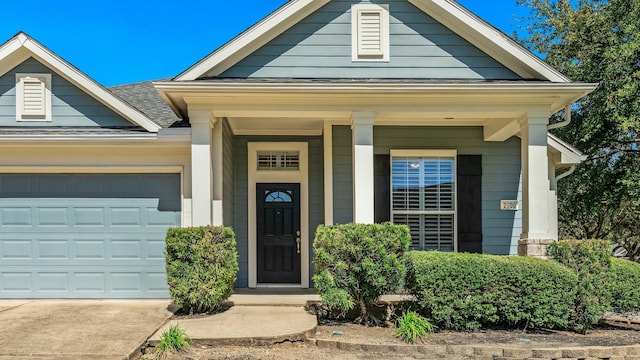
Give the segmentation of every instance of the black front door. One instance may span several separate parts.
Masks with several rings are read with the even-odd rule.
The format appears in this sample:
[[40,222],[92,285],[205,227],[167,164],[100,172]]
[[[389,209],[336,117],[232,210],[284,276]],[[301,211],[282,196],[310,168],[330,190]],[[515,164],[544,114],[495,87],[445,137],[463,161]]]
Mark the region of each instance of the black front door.
[[297,284],[301,283],[301,275],[300,271],[301,263],[300,203],[300,184],[256,184],[257,224],[257,283],[274,283]]

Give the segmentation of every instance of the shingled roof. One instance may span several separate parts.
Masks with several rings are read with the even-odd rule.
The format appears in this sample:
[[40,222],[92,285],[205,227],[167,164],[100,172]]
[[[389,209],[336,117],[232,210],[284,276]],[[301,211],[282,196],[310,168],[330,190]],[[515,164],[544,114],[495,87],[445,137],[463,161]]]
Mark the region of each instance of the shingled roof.
[[110,87],[107,89],[117,96],[142,112],[163,128],[190,126],[188,121],[182,121],[165,102],[153,86],[152,81],[141,82],[116,86]]

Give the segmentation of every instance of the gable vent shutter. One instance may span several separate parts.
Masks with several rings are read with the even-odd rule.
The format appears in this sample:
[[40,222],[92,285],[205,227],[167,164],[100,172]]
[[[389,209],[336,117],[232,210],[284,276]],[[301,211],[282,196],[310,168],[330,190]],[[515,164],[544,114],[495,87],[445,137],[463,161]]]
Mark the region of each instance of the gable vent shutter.
[[23,78],[23,115],[38,116],[45,116],[46,112],[45,101],[45,83],[37,78]]
[[363,55],[378,56],[383,54],[382,39],[382,13],[378,11],[363,11],[359,13],[359,33],[358,54]]

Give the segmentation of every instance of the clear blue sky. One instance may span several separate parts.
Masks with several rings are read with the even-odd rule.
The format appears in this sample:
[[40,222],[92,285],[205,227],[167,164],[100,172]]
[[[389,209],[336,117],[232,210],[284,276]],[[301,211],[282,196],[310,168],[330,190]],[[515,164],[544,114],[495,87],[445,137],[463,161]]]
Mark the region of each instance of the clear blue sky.
[[[0,17],[0,44],[20,31],[24,31],[104,86],[108,86],[175,76],[286,2],[286,0],[256,0],[234,1],[209,0],[155,1],[120,0],[92,1],[58,0],[30,0],[28,9],[23,1],[3,1]],[[496,27],[508,34],[512,34],[517,27],[516,20],[523,14],[523,9],[515,5],[515,0],[459,0],[460,3]]]

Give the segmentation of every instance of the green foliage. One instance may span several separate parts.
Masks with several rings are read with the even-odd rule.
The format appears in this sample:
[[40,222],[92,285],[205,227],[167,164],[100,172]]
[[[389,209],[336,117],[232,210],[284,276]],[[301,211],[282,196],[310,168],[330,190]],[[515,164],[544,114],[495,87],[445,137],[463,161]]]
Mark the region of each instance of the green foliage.
[[405,341],[409,343],[414,343],[419,340],[422,341],[428,333],[433,333],[435,330],[435,326],[430,323],[428,319],[413,311],[404,312],[397,320],[396,325],[395,337],[400,337]]
[[616,259],[612,259],[611,268],[611,280],[610,284],[611,300],[612,309],[617,312],[635,312],[640,311],[640,264],[626,260]]
[[159,354],[163,354],[169,352],[177,352],[182,351],[189,347],[191,343],[191,338],[187,335],[185,331],[183,330],[176,324],[161,332],[160,340],[156,348],[156,352]]
[[522,40],[523,44],[543,56],[545,60],[576,81],[600,83],[596,91],[572,107],[573,120],[569,126],[555,131],[557,135],[578,147],[588,158],[573,175],[558,184],[560,237],[583,239],[595,238],[612,240],[626,245],[634,235],[636,245],[640,231],[640,151],[639,143],[640,121],[640,38],[640,2],[636,0],[518,0],[518,3],[529,8],[530,14],[526,20],[528,36]]
[[548,249],[548,254],[555,260],[568,268],[577,275],[578,283],[572,315],[573,325],[578,332],[586,333],[591,326],[599,321],[602,315],[609,309],[610,299],[610,293],[607,285],[610,280],[610,267],[611,263],[610,246],[608,242],[599,240],[563,240],[551,244]]
[[324,303],[331,309],[346,313],[357,305],[360,315],[356,322],[371,324],[378,321],[368,312],[368,308],[384,294],[402,288],[405,275],[404,253],[408,248],[410,240],[409,229],[405,226],[386,224],[349,224],[330,226],[320,225],[317,229],[314,244],[314,263],[316,273],[313,278],[316,289],[320,294]]
[[533,258],[415,251],[408,253],[408,263],[407,286],[411,294],[415,296],[422,313],[434,321],[441,328],[461,330],[474,330],[484,327],[497,326],[547,328],[565,328],[569,321],[569,311],[572,305],[577,278],[572,272],[555,262]]
[[180,305],[183,309],[198,312],[205,312],[214,310],[231,295],[238,270],[238,265],[235,236],[232,228],[218,227],[195,227],[191,228],[172,228],[168,230],[166,241],[166,266],[170,295],[175,304]]

